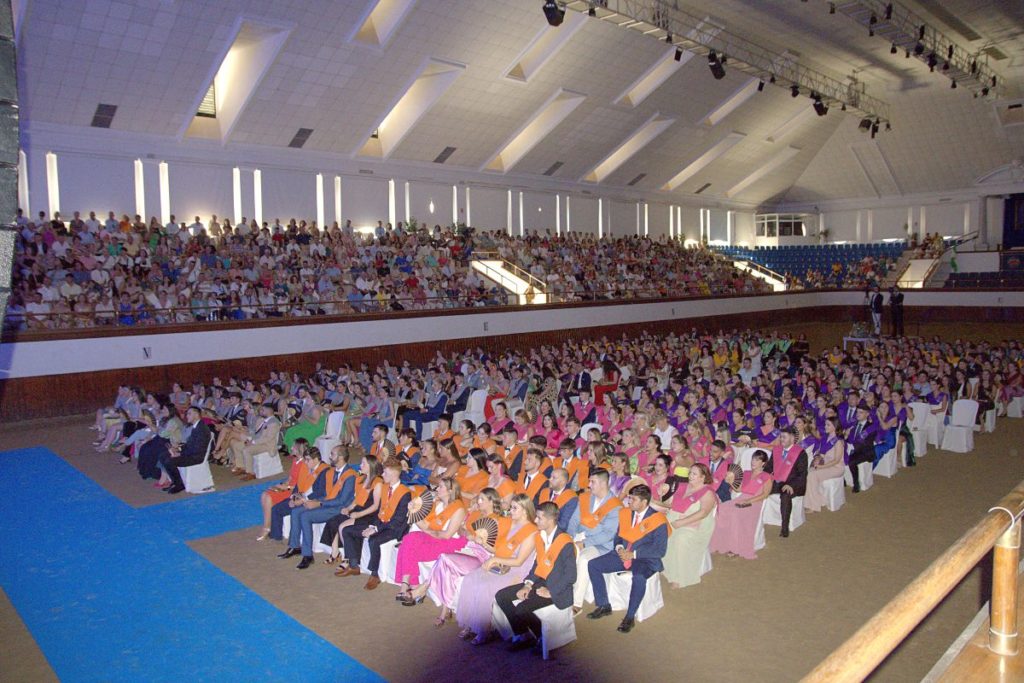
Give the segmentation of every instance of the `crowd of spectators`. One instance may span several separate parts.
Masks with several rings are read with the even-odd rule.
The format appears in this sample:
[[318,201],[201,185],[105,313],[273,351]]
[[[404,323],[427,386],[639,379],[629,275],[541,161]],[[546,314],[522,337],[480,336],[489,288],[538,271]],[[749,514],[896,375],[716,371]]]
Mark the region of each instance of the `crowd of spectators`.
[[804,289],[834,288],[863,289],[881,285],[886,275],[895,265],[896,261],[888,257],[865,256],[854,264],[834,263],[830,269],[824,270],[813,268],[807,270],[801,277],[795,274],[786,273],[787,289],[795,290]]
[[[416,538],[399,546],[396,575],[401,603],[414,607],[429,595],[440,604],[439,626],[454,616],[465,638],[484,643],[491,637],[490,605],[538,580],[536,572],[556,520],[576,548],[571,595],[560,593],[558,607],[580,609],[590,583],[598,607],[587,616],[597,619],[611,612],[603,591],[603,573],[632,570],[634,593],[619,631],[629,632],[647,577],[661,570],[672,587],[699,583],[706,551],[753,557],[762,506],[773,493],[781,498],[782,536],[787,537],[794,503],[813,513],[825,504],[824,484],[849,474],[858,493],[860,464],[876,464],[895,448],[914,466],[914,441],[907,429],[917,402],[941,425],[958,397],[977,400],[980,415],[1024,394],[1022,344],[885,338],[811,355],[806,339],[770,332],[696,330],[683,334],[626,336],[491,353],[479,348],[437,357],[423,368],[406,363],[317,369],[306,375],[278,371],[263,379],[214,378],[212,384],[121,390],[114,405],[97,413],[98,448],[112,448],[171,493],[179,492],[175,453],[196,450],[191,437],[201,421],[216,432],[215,456],[260,439],[269,424],[278,428],[292,460],[289,478],[269,490],[264,501],[264,538],[283,539],[283,519],[292,519],[284,559],[302,554],[299,570],[312,566],[312,521],[327,523],[319,542],[332,545],[337,576],[359,576],[363,540],[370,544],[367,590],[379,587],[380,546],[388,540]],[[368,442],[357,439],[362,430],[342,430],[342,442],[325,453],[313,448],[331,412],[371,425]],[[488,394],[487,409],[476,421],[452,419],[474,391]],[[434,490],[432,517],[415,517],[428,489]],[[250,461],[227,457],[239,476],[251,479]],[[478,534],[480,517],[494,518],[493,537]],[[423,584],[416,568],[418,561],[437,561]],[[548,517],[535,528],[550,535],[529,534],[539,508]],[[425,419],[437,422],[429,438],[418,438]],[[652,544],[634,553],[649,530]]]
[[546,282],[552,301],[718,294],[762,291],[761,282],[743,275],[705,249],[686,249],[678,242],[629,237],[600,240],[577,232],[559,236],[534,232],[525,237],[510,237],[503,233],[400,223],[393,228],[380,222],[371,234],[356,232],[350,222],[323,230],[305,221],[263,223],[243,220],[237,225],[214,216],[204,223],[197,216],[190,225],[172,218],[166,225],[110,212],[102,221],[93,212],[83,219],[77,211],[67,224],[58,213],[49,219],[42,212],[33,222],[19,212],[13,291],[4,325],[13,329],[148,325],[202,321],[507,305],[507,292],[468,266],[473,252],[495,250]]

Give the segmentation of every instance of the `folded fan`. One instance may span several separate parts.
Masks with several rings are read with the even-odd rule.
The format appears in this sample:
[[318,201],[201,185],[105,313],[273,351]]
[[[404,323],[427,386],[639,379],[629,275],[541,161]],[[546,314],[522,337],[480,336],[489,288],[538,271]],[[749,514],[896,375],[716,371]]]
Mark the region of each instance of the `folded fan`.
[[730,472],[734,475],[732,486],[735,490],[739,490],[742,484],[744,476],[744,472],[740,466],[734,463],[729,465],[728,470]]
[[473,531],[484,531],[486,534],[486,545],[493,546],[496,544],[498,536],[498,524],[496,520],[490,517],[484,517],[475,521],[472,525]]
[[419,522],[426,518],[431,512],[435,503],[434,495],[431,491],[427,490],[417,497],[412,499],[408,506],[408,515],[410,523],[414,524]]

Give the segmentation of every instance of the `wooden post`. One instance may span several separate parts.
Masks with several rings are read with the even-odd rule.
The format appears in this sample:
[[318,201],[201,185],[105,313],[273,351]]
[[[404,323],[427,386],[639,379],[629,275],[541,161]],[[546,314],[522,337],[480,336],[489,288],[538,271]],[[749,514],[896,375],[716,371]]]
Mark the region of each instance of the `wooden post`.
[[1021,522],[1017,521],[1001,535],[994,546],[993,561],[993,580],[990,617],[989,649],[1000,655],[1016,655],[1018,651],[1017,616],[1018,584],[1018,574],[1021,534]]

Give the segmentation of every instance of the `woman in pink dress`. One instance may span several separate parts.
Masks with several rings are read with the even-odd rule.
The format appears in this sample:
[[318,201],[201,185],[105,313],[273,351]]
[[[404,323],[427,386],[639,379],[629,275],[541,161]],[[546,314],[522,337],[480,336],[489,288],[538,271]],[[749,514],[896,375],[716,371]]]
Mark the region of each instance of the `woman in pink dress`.
[[564,437],[564,433],[558,426],[554,414],[549,412],[542,419],[542,428],[537,433],[538,436],[543,436],[546,440],[546,449],[549,455],[557,452],[559,445]]
[[419,585],[419,563],[434,561],[443,553],[456,552],[466,545],[467,538],[459,534],[467,514],[467,508],[461,496],[459,485],[453,477],[445,477],[439,481],[435,490],[435,502],[433,508],[426,518],[416,523],[416,528],[403,537],[398,549],[395,574],[400,580],[401,591],[395,599],[404,600],[411,599],[410,588]]
[[498,540],[493,556],[485,560],[479,568],[465,576],[458,593],[456,618],[462,629],[459,636],[464,639],[472,638],[475,645],[483,644],[490,639],[492,607],[496,593],[503,588],[522,582],[532,566],[534,554],[534,544],[537,528],[534,524],[535,511],[532,499],[527,494],[516,494],[511,503],[509,516],[511,526],[506,535]]
[[504,427],[512,422],[508,415],[507,406],[504,401],[496,401],[494,404],[494,415],[488,421],[491,427],[492,434],[499,434],[504,428]]
[[[763,470],[768,460],[768,455],[762,450],[758,450],[752,455],[751,471],[746,472],[738,495],[718,506],[717,517],[710,544],[711,552],[737,555],[749,559],[756,559],[754,542],[764,500],[770,495],[772,487],[772,476]],[[728,473],[725,480],[731,483],[733,479],[732,473]]]
[[823,482],[830,479],[843,477],[845,470],[844,457],[846,448],[844,439],[839,435],[837,418],[831,417],[825,419],[825,433],[819,443],[817,455],[812,458],[808,469],[806,489],[804,497],[804,509],[815,513],[828,503],[823,487]]
[[449,619],[457,603],[462,582],[465,576],[477,569],[488,559],[494,555],[496,546],[486,545],[486,532],[476,532],[471,528],[472,520],[488,517],[497,521],[499,529],[496,545],[503,543],[511,526],[510,518],[500,516],[500,499],[496,490],[492,488],[485,488],[476,498],[475,509],[467,519],[463,533],[469,540],[460,551],[440,555],[434,565],[427,581],[419,585],[408,594],[411,599],[402,603],[409,606],[421,603],[424,596],[428,595],[442,608],[434,626],[442,627]]

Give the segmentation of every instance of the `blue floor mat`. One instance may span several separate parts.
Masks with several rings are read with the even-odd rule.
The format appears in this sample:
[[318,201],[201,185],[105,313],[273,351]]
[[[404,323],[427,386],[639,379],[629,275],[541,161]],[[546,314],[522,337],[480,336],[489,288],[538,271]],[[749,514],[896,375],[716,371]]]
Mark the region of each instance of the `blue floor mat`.
[[0,583],[58,676],[65,681],[234,681],[255,680],[380,681],[381,677],[272,605],[189,548],[185,542],[251,526],[261,487],[247,487],[136,509],[124,504],[48,449],[36,448],[0,453],[0,509],[5,541],[0,548]]

